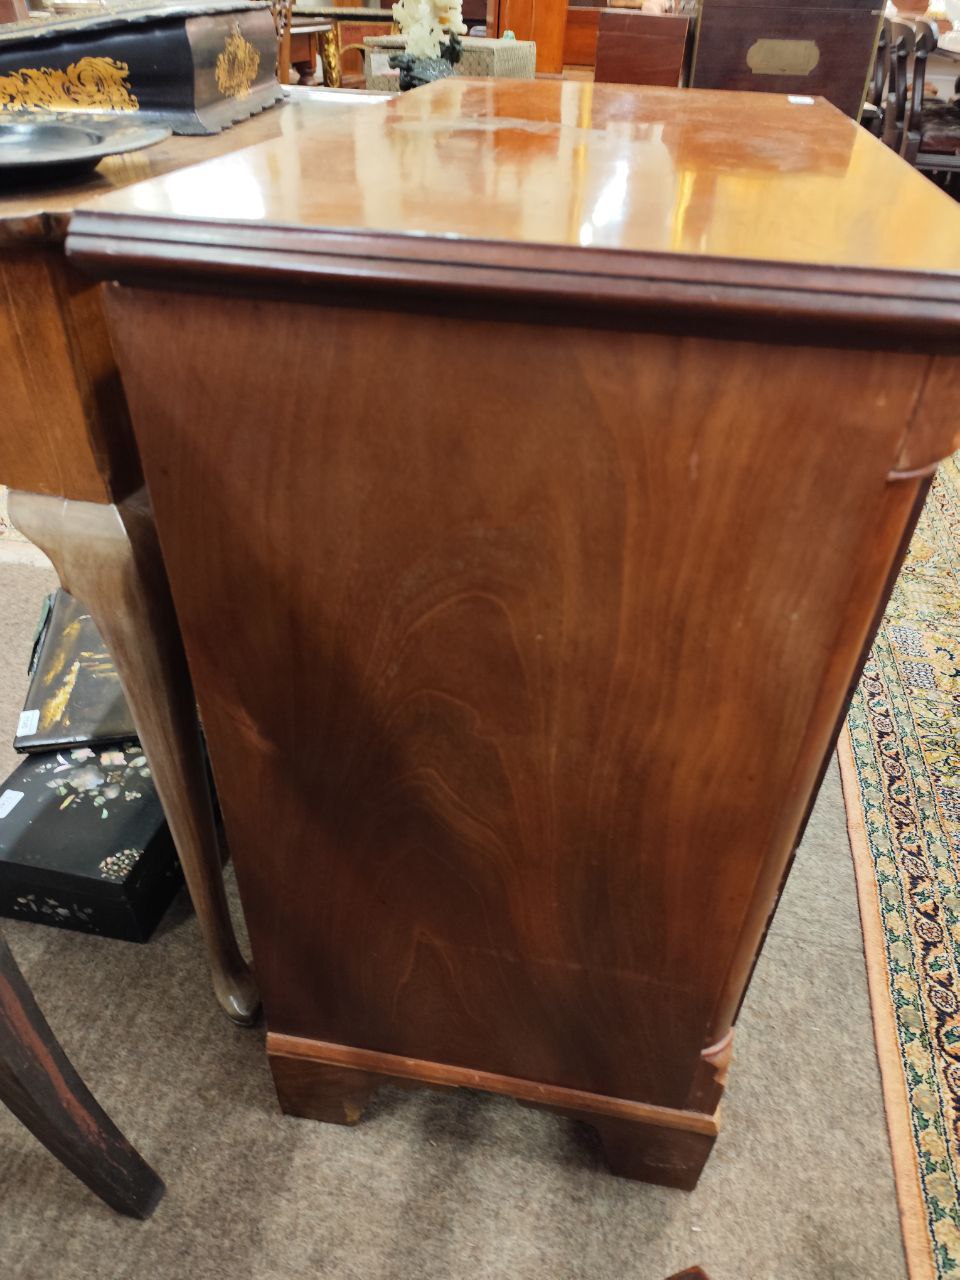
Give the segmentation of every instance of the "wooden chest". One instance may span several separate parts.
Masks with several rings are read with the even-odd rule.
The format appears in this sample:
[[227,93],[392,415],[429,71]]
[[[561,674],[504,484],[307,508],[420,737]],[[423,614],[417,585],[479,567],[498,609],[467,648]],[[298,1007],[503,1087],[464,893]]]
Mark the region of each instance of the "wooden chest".
[[268,1019],[268,1049],[282,1106],[291,1113],[352,1124],[383,1082],[489,1090],[590,1122],[618,1172],[690,1188],[715,1141],[737,1010],[872,634],[936,463],[955,447],[960,411],[960,209],[830,104],[766,95],[453,78],[406,95],[210,164],[190,188],[162,178],[75,214],[67,251],[110,285],[108,314],[202,714]]
[[847,114],[858,118],[872,65],[883,9],[873,0],[807,3],[783,0],[762,4],[731,0],[702,0],[697,30],[691,83],[693,87],[822,96]]
[[600,82],[678,87],[684,67],[689,25],[688,18],[676,15],[632,13],[628,11],[605,8],[600,10],[595,62],[595,79]]
[[0,112],[101,112],[129,114],[142,121],[162,123],[182,134],[212,134],[278,102],[283,94],[276,76],[277,36],[269,6],[261,0],[174,0],[117,0],[107,9],[0,26]]

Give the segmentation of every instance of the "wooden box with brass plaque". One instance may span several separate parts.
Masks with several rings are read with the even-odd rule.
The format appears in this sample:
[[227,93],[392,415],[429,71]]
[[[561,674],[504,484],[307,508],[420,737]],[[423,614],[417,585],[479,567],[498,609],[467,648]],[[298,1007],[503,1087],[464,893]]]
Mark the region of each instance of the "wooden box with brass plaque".
[[851,117],[858,117],[872,64],[883,7],[875,0],[818,0],[815,4],[783,0],[760,4],[734,0],[703,0],[698,24],[691,82],[694,88],[758,91],[824,97]]
[[138,120],[163,122],[180,134],[212,134],[277,102],[282,94],[276,75],[277,33],[269,5],[228,0],[205,0],[201,3],[163,4],[139,0],[79,18],[74,15],[46,20],[32,20],[0,27],[0,112],[81,111],[136,113]]

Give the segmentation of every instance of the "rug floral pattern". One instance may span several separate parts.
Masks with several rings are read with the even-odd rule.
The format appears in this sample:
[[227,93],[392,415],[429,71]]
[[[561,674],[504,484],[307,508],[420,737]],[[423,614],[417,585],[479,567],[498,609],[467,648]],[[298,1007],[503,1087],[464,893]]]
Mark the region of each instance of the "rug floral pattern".
[[[858,864],[863,910],[865,874],[876,897],[871,903],[879,924],[872,956],[865,919],[871,991],[911,1277],[960,1277],[960,833],[960,458],[959,454],[940,468],[849,712],[849,775],[856,778],[866,870]],[[909,1117],[890,1117],[891,1097],[897,1096]],[[915,1206],[913,1239],[905,1221],[910,1199]],[[881,1033],[882,1013],[891,1030],[886,1047]],[[878,1000],[889,1001],[888,1010],[877,1010]]]

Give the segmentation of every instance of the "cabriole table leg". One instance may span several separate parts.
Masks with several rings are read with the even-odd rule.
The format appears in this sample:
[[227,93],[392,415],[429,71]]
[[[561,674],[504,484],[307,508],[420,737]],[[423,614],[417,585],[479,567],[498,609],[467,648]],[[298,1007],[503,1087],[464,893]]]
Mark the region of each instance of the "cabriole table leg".
[[87,606],[112,655],[162,802],[209,955],[216,998],[232,1020],[246,1026],[256,1019],[260,1000],[252,975],[239,950],[228,909],[192,688],[148,501],[142,491],[118,505],[81,502],[20,492],[8,496],[12,522],[51,558],[63,586]]

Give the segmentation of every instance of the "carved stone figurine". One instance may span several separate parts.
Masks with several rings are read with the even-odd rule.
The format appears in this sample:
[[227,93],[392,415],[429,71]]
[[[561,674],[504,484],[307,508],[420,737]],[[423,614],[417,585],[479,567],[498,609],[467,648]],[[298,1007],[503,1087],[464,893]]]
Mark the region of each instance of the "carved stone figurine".
[[390,57],[390,66],[400,71],[400,89],[404,91],[451,75],[462,54],[461,36],[467,31],[463,22],[461,0],[398,0],[393,6],[393,16],[405,41],[405,50]]
[[454,66],[459,62],[462,55],[462,42],[457,34],[452,34],[447,42],[441,46],[439,57],[426,58],[416,56],[407,51],[390,56],[389,63],[391,67],[400,71],[399,86],[402,92],[454,74]]

